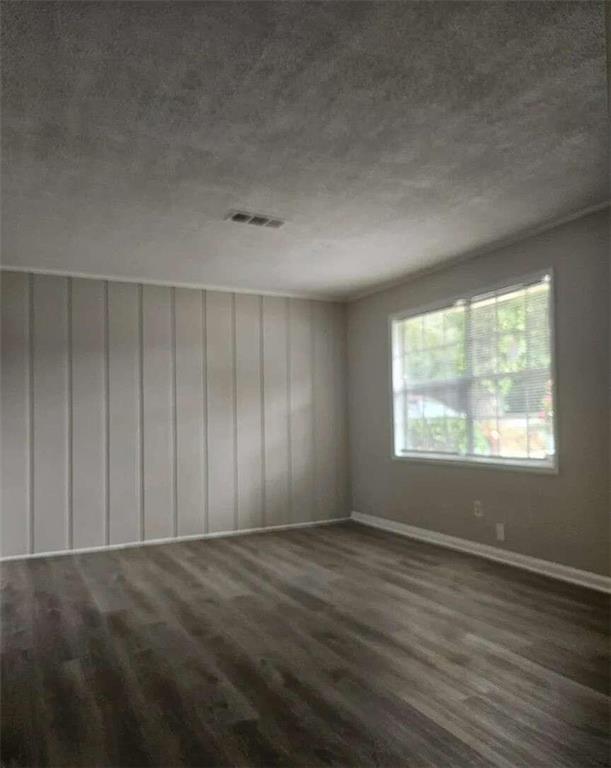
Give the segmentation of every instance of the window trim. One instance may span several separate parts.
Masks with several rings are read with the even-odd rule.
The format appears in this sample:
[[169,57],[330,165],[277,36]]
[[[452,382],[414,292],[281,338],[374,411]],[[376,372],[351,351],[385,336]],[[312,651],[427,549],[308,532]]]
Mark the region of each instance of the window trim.
[[[559,475],[558,410],[558,375],[556,345],[556,303],[555,276],[553,266],[510,278],[506,278],[485,286],[475,288],[407,310],[400,310],[387,316],[387,349],[388,361],[387,368],[388,380],[391,446],[391,460],[418,464],[508,470],[536,474]],[[395,448],[394,392],[393,387],[393,326],[395,322],[451,307],[459,301],[469,302],[490,293],[506,290],[510,292],[541,280],[548,275],[549,278],[550,368],[552,375],[552,393],[554,406],[553,429],[555,451],[552,463],[544,463],[536,459],[523,459],[496,457],[478,457],[419,451],[407,451],[397,454]]]

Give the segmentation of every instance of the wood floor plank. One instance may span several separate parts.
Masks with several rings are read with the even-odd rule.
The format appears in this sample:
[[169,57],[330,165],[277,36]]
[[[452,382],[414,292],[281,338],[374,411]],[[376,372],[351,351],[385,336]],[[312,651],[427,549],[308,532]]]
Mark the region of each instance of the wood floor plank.
[[2,665],[2,766],[305,766],[529,767],[609,766],[610,597],[586,589],[349,522],[331,526],[3,563],[1,571]]

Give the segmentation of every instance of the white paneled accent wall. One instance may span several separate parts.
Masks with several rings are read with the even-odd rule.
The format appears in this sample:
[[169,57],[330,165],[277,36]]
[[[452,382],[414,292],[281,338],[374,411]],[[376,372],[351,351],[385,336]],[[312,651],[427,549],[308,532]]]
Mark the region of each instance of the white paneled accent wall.
[[1,371],[2,483],[1,555],[14,556],[331,519],[348,515],[345,386],[345,324],[342,304],[9,272],[2,272],[2,367]]

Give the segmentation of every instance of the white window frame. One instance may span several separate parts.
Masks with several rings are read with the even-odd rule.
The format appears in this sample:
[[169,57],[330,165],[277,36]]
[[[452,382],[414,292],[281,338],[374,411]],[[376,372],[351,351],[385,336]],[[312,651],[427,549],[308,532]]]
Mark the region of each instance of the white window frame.
[[[408,310],[398,311],[388,316],[388,360],[391,455],[392,460],[421,464],[508,470],[540,474],[555,475],[559,474],[558,409],[558,373],[556,361],[556,308],[554,271],[551,267],[526,274],[504,279],[489,285],[466,291],[456,295]],[[551,461],[546,463],[538,459],[467,456],[454,456],[444,453],[417,451],[408,451],[396,452],[393,378],[393,327],[395,322],[431,312],[448,308],[461,301],[469,302],[488,293],[521,288],[546,277],[549,279],[549,303],[548,307],[550,335],[550,368],[552,378],[554,454]]]

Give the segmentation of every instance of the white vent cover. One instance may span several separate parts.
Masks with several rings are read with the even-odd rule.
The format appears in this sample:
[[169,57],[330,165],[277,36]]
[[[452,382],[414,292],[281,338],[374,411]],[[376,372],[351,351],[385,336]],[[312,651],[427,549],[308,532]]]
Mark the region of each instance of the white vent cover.
[[225,215],[225,220],[243,224],[249,224],[262,227],[278,228],[282,226],[285,222],[279,219],[260,214],[238,210],[231,210]]

